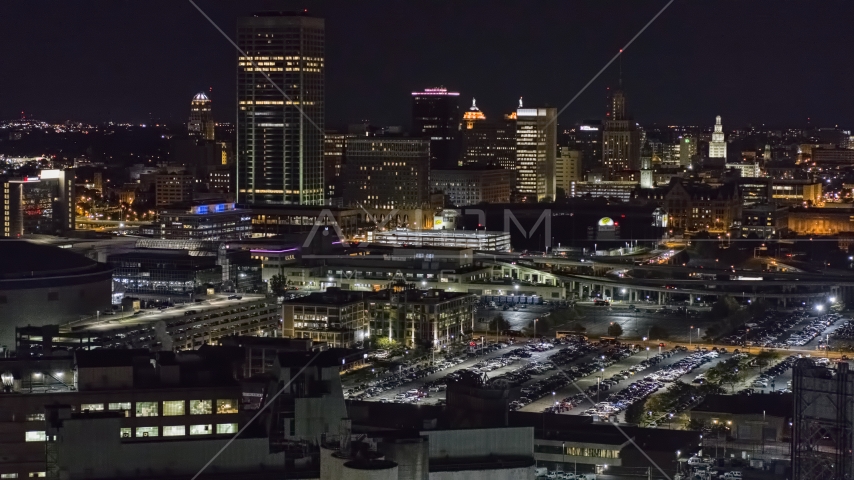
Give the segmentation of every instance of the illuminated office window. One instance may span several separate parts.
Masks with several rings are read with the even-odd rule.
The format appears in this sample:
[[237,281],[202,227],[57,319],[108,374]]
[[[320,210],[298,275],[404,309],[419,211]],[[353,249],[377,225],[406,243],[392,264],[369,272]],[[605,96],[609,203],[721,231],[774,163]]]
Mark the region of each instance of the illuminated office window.
[[177,401],[163,401],[163,416],[179,416],[185,414],[185,406],[183,400]]
[[190,414],[195,415],[212,414],[212,400],[190,400]]
[[190,425],[190,435],[204,435],[213,433],[212,425],[208,424],[203,425]]
[[153,426],[151,427],[136,427],[136,437],[158,437],[158,427]]
[[237,401],[232,399],[218,399],[216,406],[217,410],[216,411],[217,414],[231,414],[238,413]]
[[163,436],[182,436],[186,435],[186,427],[183,425],[179,425],[175,426],[163,426]]
[[157,402],[136,402],[136,417],[143,417],[158,416],[158,407]]

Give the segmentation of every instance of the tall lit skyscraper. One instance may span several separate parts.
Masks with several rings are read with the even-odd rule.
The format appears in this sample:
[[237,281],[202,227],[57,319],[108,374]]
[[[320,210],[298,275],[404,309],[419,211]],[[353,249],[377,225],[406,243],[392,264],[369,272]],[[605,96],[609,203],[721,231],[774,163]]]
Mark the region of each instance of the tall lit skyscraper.
[[459,144],[460,122],[459,93],[449,91],[443,87],[425,89],[423,92],[412,92],[412,135],[418,137],[430,139],[431,169],[448,169],[458,166],[460,161],[460,148]]
[[726,163],[726,146],[725,137],[722,128],[721,116],[717,116],[716,121],[712,135],[712,138],[709,144],[709,159],[718,159],[719,163]]
[[519,196],[528,201],[554,201],[556,192],[555,169],[557,142],[557,109],[552,107],[542,108],[524,108],[520,105],[516,112],[516,185]]
[[572,148],[581,150],[582,166],[583,170],[588,170],[602,166],[602,145],[603,127],[601,121],[597,120],[588,120],[578,124],[566,131],[565,144]]
[[611,97],[611,109],[604,126],[602,155],[603,165],[611,171],[630,170],[637,170],[640,166],[640,136],[635,123],[626,113],[626,100],[622,90],[616,90]]
[[497,122],[496,131],[495,156],[495,164],[507,170],[515,170],[516,160],[516,111],[509,114],[505,114],[502,121]]
[[238,45],[245,55],[239,54],[237,69],[238,121],[237,130],[237,170],[238,202],[252,204],[289,204],[322,205],[324,201],[323,159],[324,127],[324,53],[325,31],[324,20],[301,13],[259,13],[238,20]]
[[463,121],[462,138],[463,148],[462,161],[464,165],[475,165],[486,166],[495,165],[495,148],[497,140],[497,122],[488,121],[485,115],[476,105],[475,99],[473,99],[471,108],[463,114]]
[[215,140],[215,124],[212,114],[212,103],[205,93],[201,92],[194,96],[191,102],[191,107],[188,128],[190,134],[200,137],[205,140]]

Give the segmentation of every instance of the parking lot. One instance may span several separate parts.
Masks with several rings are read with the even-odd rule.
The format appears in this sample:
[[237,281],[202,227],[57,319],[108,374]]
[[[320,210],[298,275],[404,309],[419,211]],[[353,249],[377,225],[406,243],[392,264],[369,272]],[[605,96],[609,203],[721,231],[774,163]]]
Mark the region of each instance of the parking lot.
[[594,375],[576,380],[575,384],[556,390],[552,396],[540,399],[523,408],[524,411],[543,411],[547,409],[561,413],[580,415],[591,415],[620,422],[624,420],[624,411],[630,404],[642,400],[664,388],[673,381],[680,380],[688,383],[697,375],[705,372],[720,360],[714,352],[689,352],[687,348],[673,349],[663,348],[660,355],[657,348],[647,357],[645,349],[629,357],[613,363]]
[[448,376],[465,370],[472,371],[476,368],[482,373],[487,373],[489,378],[505,375],[532,365],[538,365],[555,352],[552,348],[539,351],[526,349],[525,356],[513,355],[513,351],[523,347],[516,345],[505,344],[503,348],[493,345],[483,354],[470,357],[466,354],[459,354],[446,357],[436,357],[436,364],[432,367],[425,365],[421,367],[415,366],[403,367],[397,371],[363,382],[349,382],[345,380],[343,387],[348,398],[372,401],[406,403],[439,404],[445,401],[445,391],[441,386]]

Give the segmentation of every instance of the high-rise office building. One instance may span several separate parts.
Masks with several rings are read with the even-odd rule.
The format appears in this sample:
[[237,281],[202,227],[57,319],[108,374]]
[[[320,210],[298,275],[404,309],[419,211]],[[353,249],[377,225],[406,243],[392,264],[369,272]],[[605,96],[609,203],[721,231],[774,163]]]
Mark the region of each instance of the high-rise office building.
[[682,167],[690,167],[697,154],[697,143],[695,135],[685,134],[679,138],[679,159],[680,157],[679,165]]
[[446,169],[459,166],[460,160],[460,148],[459,144],[460,122],[459,93],[449,91],[443,87],[425,89],[421,92],[412,92],[412,128],[413,136],[430,139],[431,164],[430,169]]
[[191,135],[198,136],[205,140],[215,140],[215,124],[212,113],[212,103],[205,93],[201,92],[194,96],[191,102],[190,117],[189,116],[188,130]]
[[495,164],[494,151],[496,140],[496,123],[488,121],[485,115],[476,105],[476,100],[473,98],[471,108],[463,114],[463,122],[462,139],[463,145],[462,164],[469,165],[490,166]]
[[326,189],[325,196],[327,203],[333,202],[340,199],[343,193],[343,186],[341,181],[343,170],[346,134],[327,131],[324,136],[324,180]]
[[510,114],[505,114],[503,120],[496,123],[496,140],[494,152],[495,158],[495,164],[507,170],[515,170],[516,158],[516,113],[515,111]]
[[183,172],[181,173],[161,173],[156,176],[155,193],[155,204],[159,207],[165,207],[170,205],[190,202],[193,198],[193,186],[195,178],[190,172]]
[[602,152],[603,166],[611,171],[628,170],[637,170],[640,165],[640,136],[635,122],[627,115],[626,100],[622,90],[617,90],[612,94],[610,112],[604,126],[603,137],[603,148]]
[[565,132],[565,145],[581,151],[582,163],[582,169],[588,170],[602,166],[602,147],[603,127],[601,121],[595,120],[588,120],[576,125]]
[[516,114],[506,115],[500,120],[488,119],[476,105],[473,99],[473,105],[463,116],[462,143],[462,165],[477,165],[483,167],[497,166],[509,170],[515,170],[516,134]]
[[716,121],[712,135],[712,138],[709,144],[709,158],[718,163],[726,163],[726,145],[724,133],[722,129],[721,116],[717,116]]
[[344,204],[350,206],[360,205],[366,208],[419,208],[429,203],[430,140],[426,139],[401,137],[358,137],[347,139],[345,149],[346,176],[347,180],[344,191]]
[[75,229],[76,210],[74,174],[73,168],[64,170],[41,170],[39,176],[31,176],[19,178],[0,177],[0,218],[2,222],[0,237],[16,238],[26,234],[36,234],[59,235]]
[[557,144],[557,109],[552,107],[542,108],[523,108],[520,101],[520,107],[516,112],[516,187],[518,195],[523,199],[530,201],[554,201],[556,192],[555,177],[555,167]]
[[564,195],[569,195],[572,183],[581,181],[582,177],[582,151],[568,147],[560,147],[560,154],[556,159],[555,178],[556,190],[562,190]]
[[243,53],[239,54],[237,69],[238,110],[237,141],[237,178],[239,202],[253,204],[322,205],[324,200],[323,159],[324,125],[324,51],[325,31],[324,20],[301,13],[263,13],[238,20],[238,45]]

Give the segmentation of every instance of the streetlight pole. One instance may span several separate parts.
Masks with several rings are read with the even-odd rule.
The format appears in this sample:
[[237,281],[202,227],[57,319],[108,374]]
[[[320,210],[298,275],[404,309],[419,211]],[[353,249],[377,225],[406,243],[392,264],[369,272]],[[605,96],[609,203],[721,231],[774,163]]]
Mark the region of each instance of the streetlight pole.
[[565,454],[566,456],[565,449],[565,442],[562,442],[562,464],[565,464]]

